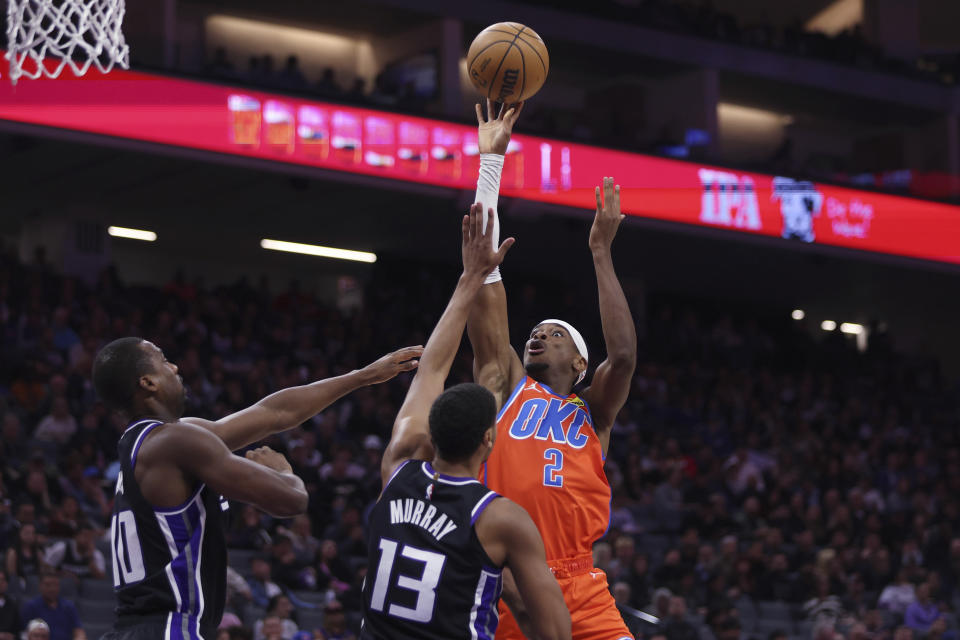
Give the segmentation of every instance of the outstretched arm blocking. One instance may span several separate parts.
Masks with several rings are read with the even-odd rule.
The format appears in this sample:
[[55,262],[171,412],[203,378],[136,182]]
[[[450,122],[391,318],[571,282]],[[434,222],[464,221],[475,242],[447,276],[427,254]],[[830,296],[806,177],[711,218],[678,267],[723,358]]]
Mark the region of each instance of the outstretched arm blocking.
[[444,384],[460,344],[469,309],[488,274],[501,262],[515,239],[510,238],[494,250],[489,241],[490,220],[483,226],[481,213],[482,205],[474,204],[468,216],[464,216],[462,223],[462,243],[464,270],[445,310],[424,348],[418,370],[395,421],[392,435],[381,464],[381,472],[384,485],[397,467],[406,459],[430,459],[433,455],[428,422],[429,411],[435,399],[442,393]]
[[401,349],[386,355],[362,369],[302,386],[292,387],[275,392],[249,407],[216,421],[211,421],[198,418],[185,418],[181,421],[207,429],[221,438],[229,450],[235,451],[276,433],[295,428],[345,395],[363,386],[384,382],[391,379],[401,372],[415,369],[422,350],[418,345]]
[[596,429],[605,454],[609,446],[610,430],[617,414],[627,400],[636,363],[637,340],[635,327],[628,303],[613,266],[611,248],[613,240],[623,218],[620,207],[620,186],[614,184],[613,178],[604,177],[602,196],[600,187],[596,189],[596,213],[589,240],[589,245],[593,258],[598,288],[599,307],[607,357],[597,368],[590,387],[583,394],[590,407]]

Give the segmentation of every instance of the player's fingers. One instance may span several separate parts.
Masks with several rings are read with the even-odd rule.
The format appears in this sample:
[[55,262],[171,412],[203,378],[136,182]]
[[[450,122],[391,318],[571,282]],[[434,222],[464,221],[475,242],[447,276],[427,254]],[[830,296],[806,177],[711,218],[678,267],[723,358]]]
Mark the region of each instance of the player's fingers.
[[502,262],[506,254],[515,243],[515,238],[511,237],[504,240],[497,252],[498,264]]
[[598,212],[602,210],[601,191],[599,186],[595,188],[596,206]]
[[462,240],[464,244],[468,241],[469,237],[469,229],[470,215],[464,215],[462,221]]
[[419,357],[423,351],[423,345],[418,345],[416,346],[411,346],[403,348],[395,352],[393,360],[398,363],[407,361],[413,358]]
[[419,366],[419,360],[411,360],[403,363],[400,368],[400,371],[409,371],[415,369]]
[[477,115],[478,124],[482,125],[484,123],[483,116],[482,108],[480,103],[476,103],[475,106],[476,115]]
[[515,105],[516,108],[513,115],[513,120],[516,121],[523,109],[525,102],[521,101]]
[[615,183],[614,188],[614,204],[617,211],[621,210],[620,209],[620,185]]
[[475,239],[478,231],[477,224],[477,220],[480,215],[479,213],[480,207],[475,204],[470,211],[468,228],[469,232],[469,239],[471,240]]
[[613,179],[610,177],[604,177],[604,202],[611,202],[613,195]]
[[495,119],[494,113],[493,102],[488,98],[486,99],[487,109],[487,116],[488,122]]
[[483,232],[484,237],[488,237],[493,234],[494,218],[495,214],[493,208],[489,208],[486,223],[484,227]]

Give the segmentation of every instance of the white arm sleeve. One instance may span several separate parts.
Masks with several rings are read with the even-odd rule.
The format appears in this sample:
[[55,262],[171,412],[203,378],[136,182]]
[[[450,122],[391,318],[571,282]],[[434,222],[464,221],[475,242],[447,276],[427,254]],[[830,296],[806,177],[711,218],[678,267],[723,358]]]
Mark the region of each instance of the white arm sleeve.
[[[489,208],[493,210],[493,225],[491,239],[494,250],[499,249],[499,221],[497,213],[497,206],[501,176],[504,160],[504,155],[487,153],[480,156],[480,164],[478,182],[475,202],[483,204],[483,224],[486,229]],[[490,284],[501,280],[499,265],[485,278],[485,284]]]

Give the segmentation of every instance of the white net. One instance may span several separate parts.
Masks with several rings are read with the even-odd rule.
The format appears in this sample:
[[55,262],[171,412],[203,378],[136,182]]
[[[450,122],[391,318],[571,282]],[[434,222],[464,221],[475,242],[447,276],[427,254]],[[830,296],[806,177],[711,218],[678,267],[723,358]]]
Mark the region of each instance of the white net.
[[68,66],[77,76],[85,74],[92,64],[104,74],[117,65],[123,68],[129,67],[129,50],[121,29],[125,8],[124,0],[8,0],[7,21],[7,52],[5,57],[9,62],[10,79],[14,84],[22,76],[35,79],[43,75],[55,78]]

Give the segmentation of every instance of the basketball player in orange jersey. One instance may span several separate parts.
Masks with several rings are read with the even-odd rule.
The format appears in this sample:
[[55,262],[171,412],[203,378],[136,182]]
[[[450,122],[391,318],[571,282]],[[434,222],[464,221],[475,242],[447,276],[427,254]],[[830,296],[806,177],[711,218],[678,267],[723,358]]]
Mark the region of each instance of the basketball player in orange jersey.
[[[480,473],[487,487],[519,503],[532,517],[544,539],[548,564],[560,584],[571,615],[574,640],[618,640],[632,637],[614,604],[604,572],[592,567],[592,544],[606,533],[609,523],[611,491],[603,469],[614,419],[628,397],[636,361],[636,334],[633,319],[612,263],[611,246],[621,221],[619,187],[608,177],[596,191],[596,215],[588,237],[597,279],[600,314],[607,356],[597,367],[590,385],[578,395],[572,391],[585,375],[590,357],[584,340],[577,330],[564,320],[548,319],[533,327],[520,358],[509,342],[506,294],[498,269],[489,275],[469,314],[468,333],[475,357],[474,379],[494,393],[498,405],[497,438],[492,453]],[[495,114],[488,102],[486,119],[477,105],[481,161],[477,200],[495,215],[500,173],[512,129],[522,105]],[[514,617],[502,607],[497,640],[523,638]],[[493,247],[499,242],[499,222],[494,219]]]

